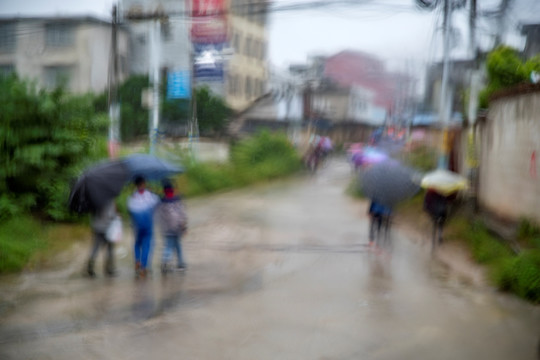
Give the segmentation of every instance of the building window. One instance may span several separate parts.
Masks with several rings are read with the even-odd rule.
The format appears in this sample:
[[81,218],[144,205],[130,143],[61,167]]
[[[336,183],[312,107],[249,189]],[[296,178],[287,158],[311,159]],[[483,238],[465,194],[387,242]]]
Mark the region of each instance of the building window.
[[241,52],[240,43],[241,43],[240,38],[240,34],[235,32],[233,38],[233,45],[235,53],[239,53]]
[[252,96],[252,81],[251,77],[247,76],[245,82],[245,95],[247,99],[250,99]]
[[171,42],[173,39],[172,33],[171,26],[170,22],[163,22],[160,28],[161,32],[161,37],[164,42]]
[[263,60],[264,60],[264,55],[265,51],[264,49],[265,45],[264,41],[260,41],[257,55],[258,59]]
[[62,85],[69,89],[72,73],[70,66],[49,66],[44,68],[44,84],[47,89],[53,89]]
[[258,91],[260,96],[264,95],[265,91],[265,87],[264,80],[260,80],[258,84],[259,88]]
[[246,39],[245,52],[243,53],[247,56],[251,56],[252,50],[252,38],[248,36]]
[[0,25],[0,52],[14,52],[16,45],[16,34],[15,29],[16,23],[5,23]]
[[13,64],[4,64],[0,65],[0,77],[6,77],[10,75],[15,72],[15,68]]
[[66,47],[74,45],[74,26],[70,24],[55,23],[46,25],[46,45],[56,47]]
[[235,75],[234,77],[234,81],[235,95],[238,95],[242,93],[242,87],[241,78],[239,75]]
[[227,81],[227,90],[228,94],[233,95],[234,93],[234,77],[232,74],[228,74]]

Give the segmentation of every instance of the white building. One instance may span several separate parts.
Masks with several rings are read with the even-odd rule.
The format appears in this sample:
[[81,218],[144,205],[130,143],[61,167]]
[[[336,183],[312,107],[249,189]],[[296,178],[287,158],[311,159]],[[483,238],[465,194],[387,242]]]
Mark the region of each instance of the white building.
[[[187,1],[169,0],[122,0],[121,9],[123,16],[121,20],[128,27],[130,38],[130,50],[132,55],[129,62],[130,71],[134,74],[149,74],[152,57],[152,45],[157,47],[160,71],[180,71],[184,70],[191,71],[192,67],[190,58],[191,46],[189,35],[190,24],[189,19],[185,17]],[[160,21],[160,31],[157,44],[152,44],[152,35],[156,20],[150,19],[133,20],[129,17],[144,15],[159,14],[164,14]]]
[[[0,73],[16,72],[20,77],[36,81],[39,86],[51,89],[62,83],[71,91],[78,93],[93,92],[100,92],[107,89],[111,49],[111,36],[112,30],[111,23],[93,17],[79,16],[70,17],[21,17],[0,19]],[[125,79],[128,73],[127,65],[128,51],[128,36],[126,31],[120,28],[118,32],[119,80]]]

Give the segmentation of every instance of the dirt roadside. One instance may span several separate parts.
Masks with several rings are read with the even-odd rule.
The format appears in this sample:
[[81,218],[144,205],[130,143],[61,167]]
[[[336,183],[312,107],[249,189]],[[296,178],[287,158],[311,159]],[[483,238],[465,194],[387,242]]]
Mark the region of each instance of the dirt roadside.
[[[475,262],[471,255],[469,250],[463,242],[452,240],[448,240],[441,245],[433,254],[434,257],[450,270],[451,276],[458,281],[479,287],[491,287],[488,280],[485,267]],[[426,248],[431,249],[431,233],[432,225],[430,220],[425,214],[421,214],[409,212],[398,211],[394,220],[395,227],[404,232],[412,242]]]

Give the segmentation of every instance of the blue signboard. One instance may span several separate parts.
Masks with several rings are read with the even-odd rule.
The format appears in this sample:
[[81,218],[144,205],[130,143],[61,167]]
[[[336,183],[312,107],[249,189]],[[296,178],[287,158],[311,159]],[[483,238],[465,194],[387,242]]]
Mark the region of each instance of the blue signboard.
[[171,72],[168,74],[167,85],[167,99],[187,99],[191,98],[190,72],[186,70],[182,71]]
[[194,61],[194,78],[199,81],[216,82],[222,82],[224,79],[224,60],[221,52],[225,46],[225,43],[213,44],[200,44],[194,43],[193,45],[195,50]]

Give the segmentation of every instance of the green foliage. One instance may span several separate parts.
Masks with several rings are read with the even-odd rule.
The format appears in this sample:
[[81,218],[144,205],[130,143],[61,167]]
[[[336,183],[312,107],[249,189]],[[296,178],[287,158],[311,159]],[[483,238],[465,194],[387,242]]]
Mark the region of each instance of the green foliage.
[[518,51],[508,46],[500,46],[494,50],[488,55],[486,65],[487,69],[488,81],[487,86],[481,91],[479,99],[481,108],[487,108],[490,96],[495,92],[522,83],[528,82],[532,71],[540,71],[540,56],[534,57],[526,62],[524,62],[520,59]]
[[426,145],[421,145],[412,149],[408,152],[404,154],[404,162],[410,166],[416,169],[423,171],[427,171],[431,170],[435,168],[437,163],[437,151],[434,149]]
[[46,244],[43,238],[42,228],[38,222],[27,216],[21,216],[19,217],[10,219],[0,225],[0,274],[11,273],[17,272],[21,270],[25,267],[29,260],[35,252],[44,248]]
[[[466,241],[472,250],[472,254],[475,260],[488,266],[491,278],[498,288],[505,291],[510,291],[525,299],[529,300],[536,303],[540,303],[540,248],[537,247],[526,250],[517,255],[512,252],[509,247],[501,241],[493,237],[483,225],[478,223],[472,224],[466,219],[462,218],[452,222],[450,226],[455,236]],[[535,233],[539,230],[526,221],[523,220],[520,233],[530,235]]]
[[492,277],[495,282],[500,289],[513,292],[519,296],[535,303],[540,303],[540,250],[536,249],[523,252],[517,256],[504,258],[498,262],[493,266]]
[[230,153],[231,161],[236,168],[240,170],[247,170],[256,177],[265,178],[270,178],[298,170],[300,163],[300,159],[296,151],[284,134],[274,134],[267,131],[263,131],[256,136],[242,141],[232,147]]
[[0,102],[2,109],[0,116],[0,219],[5,219],[28,210],[38,210],[55,219],[64,219],[68,217],[65,204],[69,193],[70,180],[85,163],[105,154],[106,148],[101,140],[106,132],[107,120],[106,116],[95,116],[92,95],[79,96],[67,95],[61,87],[51,92],[39,90],[34,86],[13,76],[0,79]]
[[357,198],[361,199],[365,198],[365,194],[363,192],[361,184],[358,178],[354,179],[353,178],[347,187],[346,192],[346,193],[355,198]]
[[252,183],[293,173],[301,168],[300,159],[295,149],[289,142],[285,135],[263,132],[254,137],[243,140],[232,146],[230,160],[227,164],[187,162],[185,175],[181,176],[185,179],[184,191],[186,195],[190,196],[243,186]]
[[231,109],[228,108],[224,100],[220,97],[214,95],[207,86],[196,89],[197,118],[198,118],[199,129],[202,134],[222,134],[226,129],[229,118],[232,113]]
[[524,218],[520,222],[518,228],[518,238],[525,246],[529,247],[533,247],[540,248],[540,227],[537,223],[532,220]]
[[148,134],[149,125],[149,111],[142,106],[142,91],[150,86],[147,75],[135,75],[127,79],[119,88],[119,100],[121,105],[120,116],[120,134],[122,141],[131,141],[141,136]]

